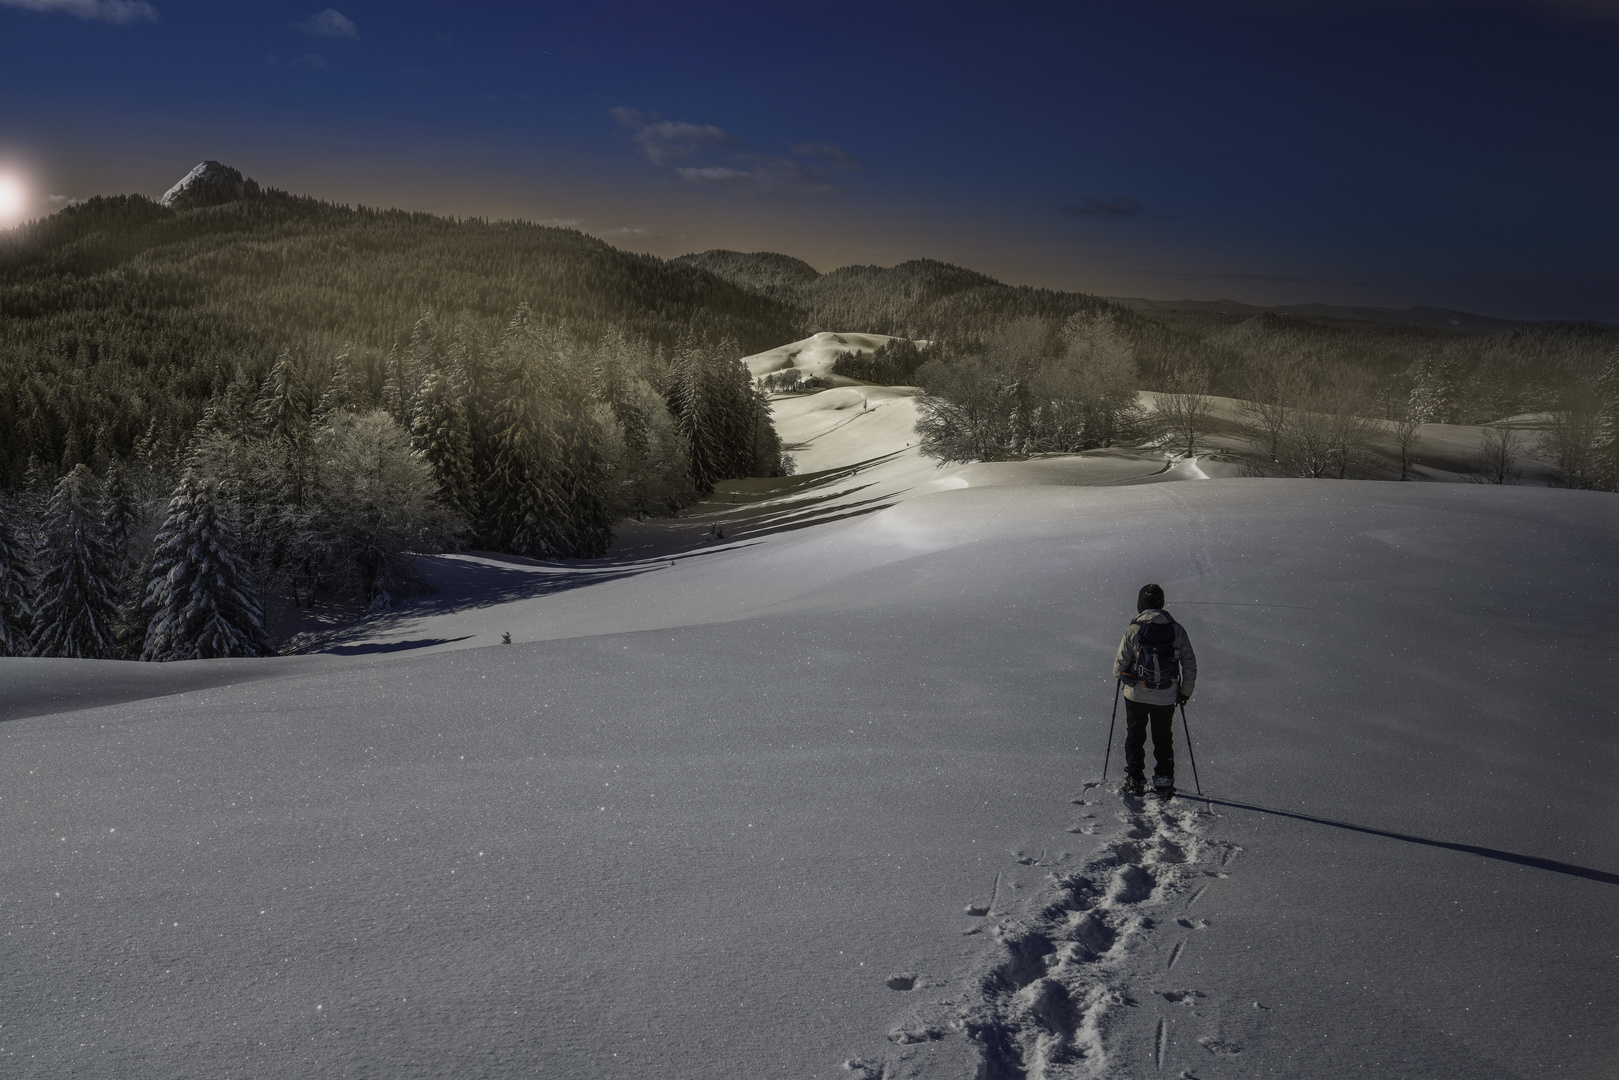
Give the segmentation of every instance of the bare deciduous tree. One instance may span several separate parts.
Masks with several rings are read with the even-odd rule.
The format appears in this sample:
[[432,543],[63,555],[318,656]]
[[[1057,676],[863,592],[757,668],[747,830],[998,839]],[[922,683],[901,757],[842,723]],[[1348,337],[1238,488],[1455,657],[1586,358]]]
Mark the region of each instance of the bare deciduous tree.
[[1209,372],[1201,364],[1190,364],[1169,372],[1164,383],[1165,389],[1156,396],[1151,415],[1159,429],[1179,446],[1184,446],[1187,458],[1195,455],[1199,444],[1206,440],[1211,428],[1213,404],[1208,392]]
[[1307,391],[1307,380],[1296,364],[1284,358],[1272,355],[1257,359],[1251,367],[1247,379],[1248,400],[1242,406],[1244,421],[1251,436],[1268,446],[1268,452],[1272,462],[1279,461],[1282,439],[1287,427],[1289,417]]
[[1323,404],[1328,417],[1328,438],[1331,456],[1336,466],[1337,479],[1345,479],[1369,450],[1377,424],[1365,415],[1367,399],[1351,382],[1340,381],[1325,394]]
[[1332,414],[1327,403],[1313,394],[1311,399],[1304,401],[1288,415],[1280,446],[1281,452],[1280,463],[1285,471],[1293,475],[1310,478],[1322,478],[1329,475],[1335,463],[1333,451],[1336,441]]
[[1478,454],[1474,460],[1470,478],[1473,482],[1503,485],[1519,483],[1521,472],[1517,464],[1522,455],[1522,442],[1515,431],[1502,425],[1491,425],[1484,428]]
[[1387,423],[1387,429],[1392,436],[1399,454],[1400,466],[1400,481],[1409,481],[1415,448],[1421,437],[1420,431],[1422,424],[1416,417],[1408,416],[1403,419]]

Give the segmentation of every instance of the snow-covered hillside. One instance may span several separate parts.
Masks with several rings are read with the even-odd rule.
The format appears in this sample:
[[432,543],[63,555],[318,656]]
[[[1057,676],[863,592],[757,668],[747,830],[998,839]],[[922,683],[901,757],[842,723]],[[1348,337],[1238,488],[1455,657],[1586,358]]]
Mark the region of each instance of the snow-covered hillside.
[[838,355],[845,352],[869,355],[894,338],[879,334],[819,332],[808,338],[747,357],[743,361],[755,377],[789,369],[797,369],[807,377],[816,376],[832,380],[832,366]]
[[[1196,464],[1126,452],[937,470],[907,446],[915,406],[906,390],[845,387],[775,405],[801,476],[726,484],[692,518],[630,526],[607,560],[561,565],[466,554],[433,561],[441,593],[329,639],[321,655],[166,666],[0,660],[0,826],[7,993],[0,1001],[0,1076],[1114,1077],[1609,1077],[1619,1054],[1619,730],[1610,696],[1619,505],[1611,495],[1520,487],[1218,478]],[[1100,786],[1112,693],[1109,660],[1143,582],[1160,581],[1198,650],[1202,679],[1188,713],[1204,793],[1163,806],[1120,799],[1121,746]]]

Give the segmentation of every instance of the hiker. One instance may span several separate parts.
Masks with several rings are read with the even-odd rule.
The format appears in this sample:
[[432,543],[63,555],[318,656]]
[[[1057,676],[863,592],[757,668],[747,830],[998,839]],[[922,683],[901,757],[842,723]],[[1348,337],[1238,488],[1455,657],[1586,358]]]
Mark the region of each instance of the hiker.
[[1138,593],[1138,613],[1125,632],[1112,669],[1122,683],[1127,715],[1125,794],[1145,794],[1145,740],[1150,723],[1155,757],[1154,792],[1166,800],[1174,796],[1173,718],[1176,705],[1182,705],[1191,697],[1196,681],[1196,658],[1186,632],[1164,609],[1165,598],[1161,585],[1147,584]]

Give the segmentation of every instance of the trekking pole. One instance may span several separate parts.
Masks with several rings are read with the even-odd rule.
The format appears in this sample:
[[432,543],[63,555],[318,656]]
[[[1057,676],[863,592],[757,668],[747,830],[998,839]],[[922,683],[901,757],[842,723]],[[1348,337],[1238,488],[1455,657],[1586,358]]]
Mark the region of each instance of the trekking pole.
[[1122,686],[1122,680],[1116,680],[1116,688],[1107,746],[1107,751],[1104,761],[1104,772],[1102,776],[1102,783],[1105,783],[1111,751],[1111,745],[1116,723],[1117,704]]
[[1193,748],[1185,713],[1184,702],[1180,707],[1187,744],[1189,757],[1194,771],[1194,780],[1197,786],[1198,795],[1202,795]]

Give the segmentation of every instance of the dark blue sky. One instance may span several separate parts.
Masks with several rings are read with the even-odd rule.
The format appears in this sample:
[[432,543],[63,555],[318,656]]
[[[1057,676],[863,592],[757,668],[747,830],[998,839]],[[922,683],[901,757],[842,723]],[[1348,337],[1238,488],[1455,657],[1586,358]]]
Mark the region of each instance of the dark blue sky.
[[1445,306],[1519,318],[1619,319],[1619,3],[1302,0],[963,5],[933,3],[424,5],[381,3],[219,5],[176,0],[0,0],[0,163],[26,178],[37,214],[68,197],[139,190],[156,196],[201,158],[223,159],[266,184],[347,202],[569,222],[624,246],[670,255],[717,246],[794,253],[821,267],[933,255],[1011,280],[1118,295]]

